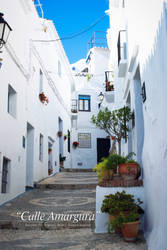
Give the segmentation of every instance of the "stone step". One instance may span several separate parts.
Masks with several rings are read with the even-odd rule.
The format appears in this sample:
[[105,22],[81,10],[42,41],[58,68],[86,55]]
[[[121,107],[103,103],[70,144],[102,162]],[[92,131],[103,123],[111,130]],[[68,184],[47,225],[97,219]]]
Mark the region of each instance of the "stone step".
[[77,172],[75,173],[80,172],[82,173],[83,171],[83,173],[88,172],[93,172],[93,170],[91,169],[81,169],[67,168],[63,168],[62,167],[61,172]]
[[78,189],[95,189],[98,184],[96,183],[90,183],[74,184],[64,184],[64,183],[62,184],[58,183],[60,184],[51,183],[47,184],[49,183],[43,184],[37,183],[36,188],[41,189],[69,189],[73,190]]

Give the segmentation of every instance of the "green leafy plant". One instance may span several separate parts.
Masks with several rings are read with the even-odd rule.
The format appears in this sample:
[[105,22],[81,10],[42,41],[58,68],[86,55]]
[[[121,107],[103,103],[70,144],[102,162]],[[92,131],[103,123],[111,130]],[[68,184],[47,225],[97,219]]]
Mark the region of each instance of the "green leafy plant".
[[115,194],[112,194],[106,195],[104,200],[103,201],[101,209],[102,212],[106,212],[111,214],[114,215],[118,215],[122,212],[130,212],[137,213],[143,209],[139,206],[143,203],[140,199],[137,199],[137,203],[135,200],[133,195],[129,194],[128,194],[124,191],[120,192],[116,192]]
[[112,111],[112,112],[107,108],[106,107],[104,111],[100,110],[96,117],[94,114],[91,119],[91,122],[97,126],[99,128],[104,130],[109,136],[114,137],[116,138],[114,139],[118,142],[119,154],[121,154],[121,139],[123,139],[127,140],[128,136],[128,132],[130,131],[129,124],[129,122],[132,118],[132,112],[131,112],[129,107],[124,107],[117,110]]
[[110,233],[117,228],[117,229],[121,229],[123,224],[125,223],[134,222],[138,220],[139,220],[140,214],[135,212],[130,212],[130,213],[126,215],[121,212],[120,214],[108,222],[108,232]]
[[66,157],[61,155],[60,153],[59,158],[60,162],[62,162],[66,160]]
[[124,157],[120,156],[122,155],[115,154],[111,154],[107,157],[102,159],[102,161],[96,165],[93,169],[95,171],[96,171],[99,181],[101,181],[103,179],[103,175],[106,170],[108,170],[108,175],[110,175],[110,170],[112,169],[115,173],[117,169],[117,167],[120,163],[124,163],[125,161]]

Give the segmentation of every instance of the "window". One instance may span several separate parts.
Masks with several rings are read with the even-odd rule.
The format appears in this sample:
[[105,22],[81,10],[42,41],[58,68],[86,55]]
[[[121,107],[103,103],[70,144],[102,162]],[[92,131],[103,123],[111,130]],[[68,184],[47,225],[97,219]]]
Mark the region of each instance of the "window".
[[122,8],[125,8],[125,0],[123,0],[122,3]]
[[68,147],[68,151],[70,154],[70,131],[68,129],[68,144],[67,142]]
[[43,161],[43,136],[44,135],[40,134],[39,141],[39,160],[42,161]]
[[118,66],[119,64],[121,59],[127,59],[127,50],[126,35],[126,30],[121,30],[120,32],[119,30],[118,43],[117,41],[118,56]]
[[91,134],[89,133],[78,133],[78,136],[79,148],[91,148]]
[[25,148],[25,136],[23,136],[22,139],[22,147]]
[[58,74],[60,78],[62,73],[61,70],[61,64],[59,60],[58,62]]
[[40,68],[40,71],[39,82],[40,80],[39,85],[40,83],[39,90],[40,95],[43,91],[43,73]]
[[3,157],[3,163],[2,176],[2,180],[1,193],[5,193],[9,192],[9,174],[10,160],[6,159],[8,158]]
[[17,97],[16,99],[17,96],[16,91],[10,86],[12,85],[8,85],[8,104],[7,109],[8,113],[12,115],[14,117],[16,117],[16,103],[17,99],[16,101]]
[[77,99],[72,99],[71,102],[71,112],[73,113],[77,113]]
[[79,111],[90,111],[90,99],[91,99],[89,95],[79,95]]

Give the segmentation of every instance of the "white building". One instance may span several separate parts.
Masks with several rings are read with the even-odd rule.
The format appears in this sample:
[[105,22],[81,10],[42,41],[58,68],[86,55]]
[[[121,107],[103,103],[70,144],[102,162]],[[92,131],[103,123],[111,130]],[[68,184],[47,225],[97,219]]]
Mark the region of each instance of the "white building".
[[166,185],[167,171],[166,165],[167,149],[166,131],[167,125],[166,113],[167,99],[167,86],[166,82],[167,66],[167,60],[165,56],[167,40],[167,8],[166,1],[160,0],[110,0],[110,5],[108,13],[110,17],[110,27],[108,31],[108,44],[111,52],[110,57],[110,63],[112,63],[114,68],[115,100],[114,108],[118,108],[123,106],[128,105],[134,113],[134,118],[132,124],[132,130],[127,143],[122,142],[122,150],[124,154],[134,151],[136,154],[137,161],[141,164],[143,171],[145,199],[145,234],[147,241],[149,250],[167,249],[167,241],[166,237],[167,225],[166,215],[167,207]]
[[[17,0],[13,1],[7,0],[1,2],[1,12],[4,13],[4,18],[12,28],[8,41],[4,47],[1,56],[3,60],[0,75],[1,82],[0,91],[1,95],[0,102],[0,112],[1,120],[0,139],[0,204],[6,202],[24,192],[26,187],[33,187],[35,183],[44,178],[59,171],[59,156],[66,156],[65,166],[70,166],[71,160],[69,150],[69,139],[64,141],[64,136],[70,132],[71,124],[71,115],[70,111],[71,101],[71,90],[74,88],[72,75],[66,55],[60,41],[50,42],[43,42],[50,40],[55,40],[59,38],[52,21],[43,19],[38,16],[33,0]],[[58,136],[58,131],[62,132],[62,136]],[[47,104],[47,99],[43,100],[46,96],[50,102]]]
[[110,139],[106,139],[107,134],[102,130],[96,128],[96,126],[91,123],[91,119],[92,115],[96,115],[99,111],[99,106],[98,95],[103,92],[105,101],[108,105],[112,104],[114,96],[114,91],[109,89],[110,85],[106,90],[105,76],[105,72],[109,73],[108,72],[109,56],[109,49],[100,47],[92,47],[89,51],[86,59],[82,59],[71,66],[75,81],[76,90],[72,94],[72,130],[71,128],[72,135],[71,137],[73,146],[73,142],[77,142],[79,143],[78,147],[72,147],[72,168],[88,169],[92,169],[103,156],[107,156],[110,149]]

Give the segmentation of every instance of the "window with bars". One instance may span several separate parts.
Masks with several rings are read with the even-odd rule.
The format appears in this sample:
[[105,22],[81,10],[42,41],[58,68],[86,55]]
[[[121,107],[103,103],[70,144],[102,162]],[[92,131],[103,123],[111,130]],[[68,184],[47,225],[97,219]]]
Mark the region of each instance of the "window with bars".
[[1,189],[1,193],[7,193],[9,190],[9,174],[10,160],[4,157],[3,156],[3,161],[2,176],[2,182]]
[[78,138],[79,148],[91,148],[91,133],[78,133]]
[[79,95],[78,101],[79,111],[87,111],[87,112],[91,111],[91,107],[90,104],[91,106],[90,100],[91,102],[91,98],[90,95]]

